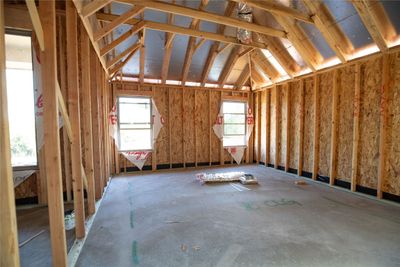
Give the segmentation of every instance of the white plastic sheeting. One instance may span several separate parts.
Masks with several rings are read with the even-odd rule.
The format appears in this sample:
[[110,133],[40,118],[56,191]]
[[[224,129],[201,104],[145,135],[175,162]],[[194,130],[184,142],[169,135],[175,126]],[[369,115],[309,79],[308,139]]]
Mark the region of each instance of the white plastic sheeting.
[[[219,139],[223,142],[224,129],[223,110],[223,105],[221,104],[220,110],[216,120],[216,122],[213,126],[214,133],[216,134]],[[245,146],[241,146],[225,147],[225,148],[230,154],[233,158],[237,164],[240,164],[242,160],[244,153],[244,152],[247,147],[247,145]],[[249,107],[247,108],[246,121],[246,144],[247,144],[252,133],[254,124],[254,117],[252,109]]]
[[[163,126],[164,122],[165,122],[163,116],[159,112],[153,99],[152,100],[152,147],[154,148],[156,141],[160,131]],[[146,150],[142,151],[127,151],[121,152],[130,162],[136,166],[141,170],[152,152],[153,151]],[[117,106],[116,102],[109,114],[109,132],[110,136],[114,138],[117,147],[119,142],[118,133],[118,121]]]

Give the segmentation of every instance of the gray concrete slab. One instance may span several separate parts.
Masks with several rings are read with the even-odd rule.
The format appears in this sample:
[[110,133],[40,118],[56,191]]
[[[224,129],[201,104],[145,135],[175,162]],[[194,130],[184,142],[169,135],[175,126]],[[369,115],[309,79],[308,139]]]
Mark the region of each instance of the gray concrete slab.
[[[19,249],[21,266],[32,267],[41,267],[52,266],[52,261],[49,224],[48,207],[40,207],[30,208],[18,207],[17,212],[18,242],[21,244],[28,240],[31,240]],[[75,230],[74,229],[66,231],[66,241],[68,252],[75,240]],[[72,204],[66,204],[64,208],[65,210],[73,208]],[[33,239],[30,239],[34,236],[40,233],[42,233]]]
[[400,207],[308,181],[306,185],[295,185],[296,177],[262,166],[250,165],[246,166],[208,169],[204,171],[243,171],[254,174],[261,184],[245,186],[251,190],[240,191],[229,184],[201,185],[194,179],[199,170],[192,170],[156,173],[149,173],[113,178],[99,210],[76,266],[265,266],[400,266]]

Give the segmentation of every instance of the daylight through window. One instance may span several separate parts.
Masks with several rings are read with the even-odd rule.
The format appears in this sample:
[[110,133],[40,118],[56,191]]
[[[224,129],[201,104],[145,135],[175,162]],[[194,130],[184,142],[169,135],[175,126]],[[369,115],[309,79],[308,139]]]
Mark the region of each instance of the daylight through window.
[[151,142],[152,138],[152,127],[151,120],[152,116],[151,111],[151,99],[147,97],[119,97],[118,102],[118,117],[119,135],[120,151],[151,150],[152,146]]
[[33,77],[32,59],[31,40],[31,36],[26,36],[11,34],[5,34],[6,52],[6,78],[9,122],[10,130],[10,135],[12,162],[13,167],[32,166],[37,166],[37,161],[34,100]]
[[224,147],[239,146],[246,146],[246,103],[242,102],[238,102],[224,101],[223,104],[223,117],[224,126],[223,143]]

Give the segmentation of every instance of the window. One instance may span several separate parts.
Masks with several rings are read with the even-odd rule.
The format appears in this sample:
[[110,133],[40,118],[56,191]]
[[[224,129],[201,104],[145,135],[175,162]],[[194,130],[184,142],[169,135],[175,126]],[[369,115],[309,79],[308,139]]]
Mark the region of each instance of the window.
[[224,124],[223,135],[223,147],[238,146],[246,146],[246,103],[242,102],[233,102],[223,101],[223,120]]
[[151,99],[147,97],[118,97],[118,115],[119,117],[118,122],[120,151],[147,150],[152,149],[152,125],[151,120],[152,116],[151,111]]
[[37,155],[36,142],[35,121],[34,98],[31,37],[19,34],[5,34],[6,52],[6,78],[9,121],[12,163],[13,167],[37,166]]

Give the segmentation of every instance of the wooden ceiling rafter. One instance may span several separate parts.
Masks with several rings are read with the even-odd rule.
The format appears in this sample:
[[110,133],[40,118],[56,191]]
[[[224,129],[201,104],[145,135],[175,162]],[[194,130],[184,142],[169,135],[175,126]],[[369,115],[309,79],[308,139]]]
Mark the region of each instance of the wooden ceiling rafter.
[[139,41],[138,43],[136,43],[126,49],[111,60],[107,62],[107,69],[109,69],[133,51],[134,51],[138,50],[141,46],[142,45]]
[[[254,42],[251,44],[245,44],[241,43],[234,37],[230,36],[226,36],[217,32],[218,33],[207,32],[201,31],[169,24],[161,23],[147,20],[141,21],[137,19],[130,19],[124,23],[130,25],[136,25],[140,22],[144,23],[143,24],[144,28],[158,31],[162,31],[177,34],[191,36],[224,43],[228,43],[243,46],[250,47],[267,49],[268,46],[260,42]],[[97,13],[97,19],[104,21],[111,21],[119,16],[117,15],[101,13]]]
[[247,4],[247,5],[258,9],[267,11],[274,14],[282,16],[287,16],[304,22],[307,23],[313,24],[314,22],[310,15],[302,13],[301,11],[285,6],[281,4],[275,3],[272,1],[247,0],[246,0],[230,0],[239,3],[243,3]]
[[[193,56],[195,52],[196,42],[197,38],[192,36],[189,39],[187,47],[183,66],[182,71],[181,79],[182,85],[184,85],[187,79],[187,78],[192,60]],[[190,29],[198,30],[200,22],[200,20],[195,18],[191,21]],[[202,0],[200,5],[199,7],[199,11],[202,11],[207,5],[209,1],[210,0]]]
[[353,5],[357,11],[363,23],[370,34],[372,38],[378,47],[382,51],[387,51],[389,43],[396,35],[396,31],[392,23],[388,17],[386,12],[383,6],[380,2],[376,1],[350,0]]
[[145,61],[145,50],[146,52],[145,45],[145,29],[143,28],[139,33],[139,40],[141,44],[140,49],[139,47],[140,52],[139,65],[139,80],[140,84],[142,84],[144,83]]
[[[207,81],[208,77],[215,59],[220,52],[219,49],[220,43],[219,41],[215,41],[210,48],[205,65],[202,72],[201,79],[201,86],[204,86]],[[235,2],[229,1],[226,8],[225,7],[224,16],[231,16],[233,12],[236,5],[236,3]],[[226,26],[224,25],[218,25],[217,34],[224,34],[224,33]],[[225,43],[225,49],[228,45],[232,45],[229,43]]]
[[281,30],[276,29],[248,22],[218,14],[190,8],[184,6],[168,3],[160,1],[155,1],[150,0],[146,1],[138,0],[119,0],[119,2],[141,6],[143,6],[147,9],[150,9],[168,13],[172,13],[178,15],[189,17],[193,19],[198,19],[203,21],[207,21],[232,27],[246,29],[253,32],[258,32],[264,34],[282,38],[286,38],[286,32]]
[[[112,2],[114,0],[94,0],[83,6],[82,6],[80,14],[81,14],[82,18],[86,18],[91,15],[92,15],[104,7]],[[81,2],[80,6],[82,4]]]
[[245,68],[242,71],[235,84],[235,89],[237,90],[241,90],[244,85],[248,80],[250,77],[250,71],[249,64],[246,64]]
[[238,46],[235,46],[231,51],[231,52],[221,72],[218,80],[218,84],[223,88],[224,84],[225,86],[226,81],[231,73],[234,67],[234,66],[239,58],[239,55],[242,51],[242,47]]
[[328,44],[332,49],[340,60],[343,63],[347,62],[350,56],[354,49],[353,45],[349,39],[345,34],[338,24],[336,23],[335,19],[325,4],[320,0],[303,0],[303,2],[308,9],[313,13],[312,18],[316,26],[321,33]]
[[113,40],[113,42],[106,45],[100,50],[100,55],[103,56],[108,53],[120,44],[126,40],[130,37],[142,30],[143,30],[144,26],[144,22],[142,21],[141,21],[136,24],[129,30],[117,38],[118,39]]
[[96,32],[95,31],[94,37],[94,41],[98,41],[105,36],[109,34],[115,29],[126,22],[126,21],[140,13],[143,12],[144,8],[142,7],[136,7],[136,6],[132,8],[132,9],[121,15],[116,17],[116,18],[107,24],[102,28]]
[[[270,53],[277,61],[282,67],[289,76],[289,77],[293,78],[300,69],[300,67],[290,54],[281,41],[277,38],[256,33],[254,33],[253,38],[255,40],[259,40],[263,43],[267,45],[267,49]],[[253,21],[257,22],[257,18],[253,16]]]
[[122,69],[127,63],[136,53],[139,49],[140,48],[132,50],[128,53],[128,55],[125,59],[121,61],[112,68],[109,72],[110,76],[112,76],[119,71],[122,71]]
[[252,55],[252,59],[254,64],[258,66],[267,77],[274,82],[281,76],[279,72],[269,61],[260,50],[251,53]]
[[276,15],[274,15],[275,18],[280,25],[284,28],[287,33],[287,37],[299,54],[303,59],[309,68],[314,72],[315,72],[323,60],[323,57],[307,37],[303,30],[298,26],[294,20],[289,18]]
[[[161,83],[164,84],[166,83],[166,79],[167,79],[170,61],[171,55],[172,54],[173,42],[175,35],[175,33],[166,32],[165,34],[166,38],[164,48],[164,54],[162,66],[161,75]],[[174,19],[174,15],[172,14],[168,14],[168,24],[173,24]]]

